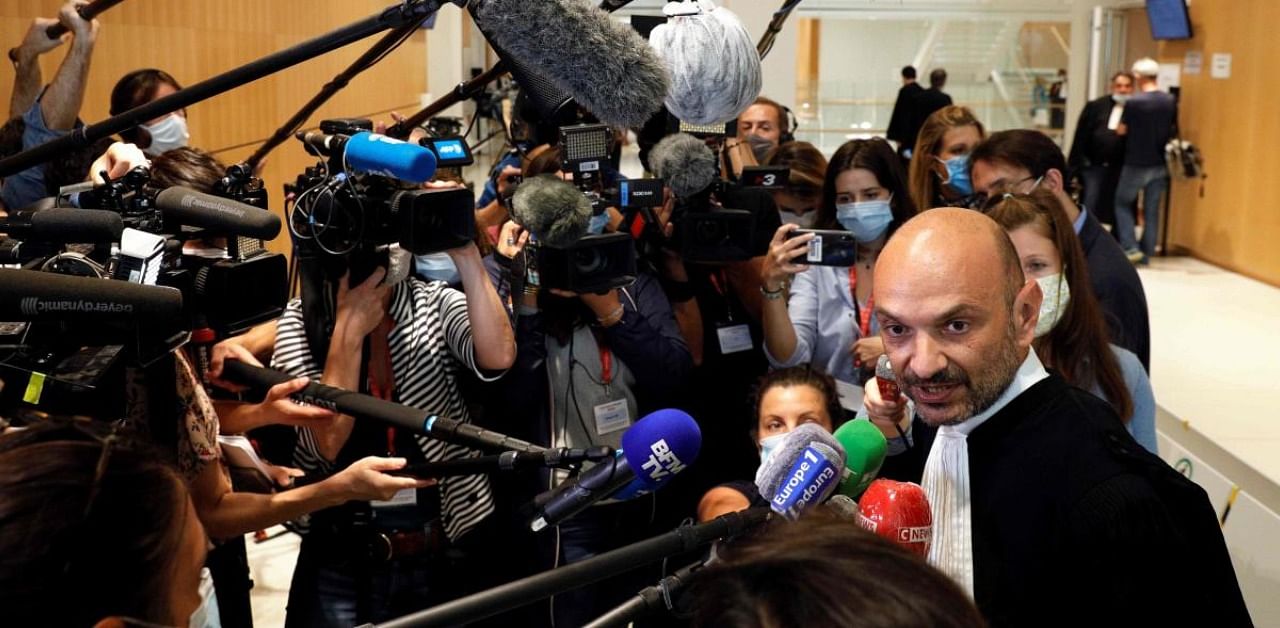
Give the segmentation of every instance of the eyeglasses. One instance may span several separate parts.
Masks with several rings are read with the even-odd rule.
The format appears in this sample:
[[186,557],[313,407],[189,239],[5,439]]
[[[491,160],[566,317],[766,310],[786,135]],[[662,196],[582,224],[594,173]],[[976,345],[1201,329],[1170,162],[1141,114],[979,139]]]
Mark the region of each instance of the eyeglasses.
[[[1007,197],[1025,197],[1035,190],[1043,180],[1043,175],[1039,176],[1032,175],[1010,183],[999,183],[991,188],[987,193],[978,193],[962,199],[961,204],[955,205],[981,211],[985,213]],[[1016,192],[1015,189],[1024,183],[1033,180],[1033,185],[1025,192]]]

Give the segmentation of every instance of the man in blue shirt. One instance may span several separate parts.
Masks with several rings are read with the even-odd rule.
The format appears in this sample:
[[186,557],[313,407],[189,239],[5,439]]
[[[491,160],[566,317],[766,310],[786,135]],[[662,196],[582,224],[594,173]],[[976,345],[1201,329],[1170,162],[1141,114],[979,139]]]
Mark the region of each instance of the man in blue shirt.
[[[1176,123],[1176,102],[1170,94],[1160,91],[1157,85],[1158,63],[1149,57],[1133,63],[1133,73],[1137,80],[1139,93],[1133,96],[1126,105],[1115,133],[1125,138],[1124,163],[1116,193],[1116,230],[1121,245],[1130,261],[1143,264],[1155,251],[1155,245],[1159,230],[1159,213],[1161,198],[1168,191],[1169,177],[1165,159],[1165,146],[1173,136]],[[1143,195],[1144,229],[1140,247],[1135,236],[1133,205],[1141,189]]]
[[[10,56],[15,65],[16,74],[14,94],[10,104],[10,117],[21,116],[25,127],[22,138],[22,150],[28,149],[64,135],[82,124],[77,117],[83,98],[89,65],[99,26],[97,20],[83,20],[75,10],[85,2],[67,2],[60,10],[58,21],[70,31],[70,48],[52,82],[37,96],[42,79],[37,56],[60,45],[63,40],[51,39],[44,32],[52,21],[40,19],[34,21],[22,43]],[[4,206],[11,209],[21,209],[47,196],[43,165],[39,165],[5,178],[0,196]]]

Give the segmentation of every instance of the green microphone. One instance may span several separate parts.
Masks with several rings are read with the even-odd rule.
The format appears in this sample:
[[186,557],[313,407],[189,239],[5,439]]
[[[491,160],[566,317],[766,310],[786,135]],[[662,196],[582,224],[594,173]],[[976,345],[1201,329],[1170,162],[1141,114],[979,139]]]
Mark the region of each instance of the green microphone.
[[846,422],[832,434],[846,451],[846,466],[843,478],[838,487],[837,492],[855,499],[863,493],[876,476],[880,469],[886,455],[887,441],[878,428],[868,420],[857,419]]

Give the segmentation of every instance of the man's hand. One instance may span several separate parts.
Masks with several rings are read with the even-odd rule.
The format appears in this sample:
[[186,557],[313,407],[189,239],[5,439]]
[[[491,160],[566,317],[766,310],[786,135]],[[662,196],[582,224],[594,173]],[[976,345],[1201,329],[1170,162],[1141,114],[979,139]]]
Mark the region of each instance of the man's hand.
[[235,337],[218,343],[213,346],[210,357],[210,365],[208,375],[211,384],[234,392],[245,391],[248,387],[221,379],[224,365],[227,360],[237,360],[256,367],[263,367],[261,363],[249,350],[237,343]]
[[58,21],[72,33],[76,43],[91,43],[95,41],[100,24],[96,19],[86,20],[77,12],[89,2],[83,0],[76,0],[64,4],[60,9]]
[[887,438],[899,438],[898,428],[902,427],[905,431],[903,424],[906,418],[906,397],[900,393],[898,399],[887,400],[882,398],[876,378],[872,377],[864,385],[864,397],[863,402],[869,418]]
[[343,501],[358,500],[388,500],[401,490],[427,487],[436,484],[436,479],[423,480],[388,475],[384,472],[402,469],[408,461],[404,458],[366,457],[352,464],[331,478],[336,482],[336,490]]
[[270,387],[263,401],[254,409],[269,419],[270,423],[300,427],[315,427],[317,423],[331,421],[336,418],[337,414],[325,408],[294,402],[290,396],[304,389],[311,381],[305,377],[301,377]]
[[348,288],[349,273],[341,277],[337,297],[337,311],[334,332],[335,339],[353,345],[357,345],[382,322],[386,315],[385,300],[392,290],[391,286],[380,285],[386,274],[385,268],[378,267],[364,282],[354,288]]
[[49,38],[46,33],[47,28],[59,23],[58,19],[35,18],[29,28],[22,42],[16,51],[19,62],[30,62],[40,55],[56,48],[65,41],[61,38]]
[[507,180],[513,175],[522,175],[522,169],[512,166],[507,166],[497,175],[496,186],[498,197],[504,199],[509,198],[514,192],[516,184]]
[[132,143],[115,142],[100,156],[92,163],[90,170],[90,177],[95,184],[101,184],[105,182],[101,173],[105,170],[110,178],[115,179],[123,176],[135,167],[140,166],[149,166],[150,162],[144,153]]

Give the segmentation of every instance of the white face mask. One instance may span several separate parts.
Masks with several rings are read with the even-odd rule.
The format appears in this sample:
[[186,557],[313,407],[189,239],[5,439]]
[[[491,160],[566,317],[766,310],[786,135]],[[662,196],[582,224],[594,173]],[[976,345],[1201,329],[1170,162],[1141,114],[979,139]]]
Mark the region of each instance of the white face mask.
[[189,138],[189,134],[185,117],[176,113],[167,116],[159,122],[153,125],[144,125],[140,126],[147,131],[151,138],[151,145],[143,151],[148,155],[158,155],[173,149],[186,146]]
[[1115,103],[1123,105],[1131,99],[1131,94],[1112,94],[1112,98]]
[[1049,333],[1064,316],[1070,301],[1070,293],[1068,284],[1064,273],[1057,273],[1036,279],[1042,291],[1043,297],[1035,330],[1035,337],[1040,338]]
[[201,603],[190,616],[187,628],[220,628],[221,626],[216,594],[210,570],[203,567],[199,589],[201,597]]
[[788,433],[784,432],[767,437],[759,441],[760,449],[761,466],[763,466],[776,447],[781,443]]

